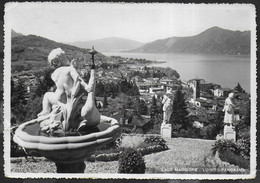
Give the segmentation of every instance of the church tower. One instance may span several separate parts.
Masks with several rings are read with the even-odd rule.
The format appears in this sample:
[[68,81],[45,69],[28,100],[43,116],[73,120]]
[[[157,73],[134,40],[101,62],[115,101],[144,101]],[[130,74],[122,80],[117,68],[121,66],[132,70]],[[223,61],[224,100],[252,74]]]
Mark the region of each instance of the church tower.
[[198,79],[194,79],[193,82],[193,86],[194,84],[193,89],[193,99],[196,100],[198,98],[200,98],[200,80]]

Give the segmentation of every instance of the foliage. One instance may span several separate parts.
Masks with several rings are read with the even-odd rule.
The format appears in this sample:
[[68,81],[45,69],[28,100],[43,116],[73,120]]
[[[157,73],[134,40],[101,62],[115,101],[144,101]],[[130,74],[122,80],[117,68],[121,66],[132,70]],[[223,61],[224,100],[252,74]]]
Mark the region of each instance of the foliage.
[[145,168],[146,168],[145,164],[144,159],[141,154],[140,152],[136,151],[137,150],[130,148],[126,148],[122,153],[119,158],[119,167],[118,172],[121,173],[145,173]]
[[189,126],[191,126],[187,117],[188,113],[187,109],[186,111],[186,106],[185,102],[184,95],[180,89],[178,89],[175,94],[173,101],[173,113],[172,113],[170,118],[170,122],[172,125],[176,124],[180,124],[181,126],[180,128],[187,130]]
[[53,71],[52,67],[47,69],[43,70],[43,73],[39,73],[36,77],[37,77],[37,88],[35,92],[35,96],[41,97],[42,96],[53,87],[55,86],[55,84],[53,80],[51,79],[51,75]]
[[135,82],[128,82],[126,78],[123,81],[122,79],[120,83],[119,81],[120,89],[119,93],[120,92],[121,92],[129,96],[133,96],[140,95],[139,90]]
[[158,114],[158,110],[157,101],[154,95],[152,98],[152,104],[150,110],[150,114],[152,119],[156,117],[155,116]]
[[161,146],[165,149],[168,149],[168,146],[166,145],[166,141],[162,138],[158,136],[149,136],[145,138],[144,142],[146,142],[148,144],[160,145]]
[[250,161],[246,160],[241,154],[237,154],[230,149],[224,149],[226,150],[222,149],[224,150],[219,151],[219,158],[223,161],[228,162],[228,163],[236,165],[243,168],[248,169],[250,168]]
[[201,134],[202,138],[205,139],[210,139],[214,140],[218,133],[219,135],[223,129],[223,118],[224,116],[222,111],[219,111],[217,114],[216,118],[215,119],[211,121],[211,123],[203,128],[202,127]]
[[234,164],[244,168],[248,168],[249,167],[250,151],[250,139],[241,139],[236,142],[236,143],[232,140],[223,139],[215,142],[214,146],[213,144],[212,153],[215,154],[217,153],[215,152],[219,152],[220,159],[221,159],[224,161],[226,161],[232,164]]
[[190,128],[189,126],[186,132],[186,137],[191,138],[200,138],[198,139],[202,138],[201,131],[201,130],[202,129],[198,128],[191,126]]
[[[99,97],[104,96],[105,87],[103,83],[103,82],[100,81],[96,83],[95,94],[98,98]],[[86,81],[85,78],[84,80]]]
[[88,159],[90,161],[96,161],[94,160],[103,161],[111,161],[118,160],[119,158],[119,154],[120,154],[126,149],[133,148],[135,149],[143,155],[161,151],[166,150],[169,148],[166,144],[165,140],[160,137],[156,136],[155,137],[153,136],[145,137],[133,135],[122,135],[122,136],[115,141],[116,142],[111,142],[110,144],[106,145],[99,150],[96,151],[95,154]]
[[97,97],[103,97],[105,94],[106,92],[106,95],[112,97],[112,98],[116,98],[118,96],[122,93],[128,96],[138,96],[140,95],[139,90],[135,82],[128,82],[127,79],[123,79],[122,81],[116,82],[103,82],[101,81],[97,82],[95,92]]
[[12,115],[11,120],[11,125],[21,124],[22,122],[30,120],[36,117],[38,113],[39,113],[41,109],[41,105],[42,97],[30,96],[29,96],[27,92],[25,82],[19,78],[16,83],[15,83],[12,78],[11,83],[11,111]]
[[14,81],[12,77],[11,79],[11,108],[14,108],[20,105],[21,104],[23,105],[27,103],[28,95],[26,85],[25,86],[25,81],[21,79],[18,79],[16,83]]
[[201,134],[204,140],[205,139],[212,139],[212,140],[216,138],[214,137],[216,137],[218,133],[216,129],[216,125],[214,124],[210,124],[208,125],[203,128],[202,127]]
[[144,100],[140,100],[139,106],[139,110],[141,115],[147,115],[148,113],[148,108]]
[[107,97],[106,93],[105,92],[103,103],[103,107],[106,108],[108,106]]
[[20,104],[13,108],[12,109],[12,125],[19,124],[20,124],[26,121],[36,118],[38,113],[40,113],[42,106],[42,97],[31,98],[31,97],[27,100],[31,102],[29,102],[26,104]]
[[118,68],[119,68],[119,64],[114,64],[103,62],[105,63],[103,63],[98,67],[105,69]]
[[251,123],[251,111],[250,102],[247,108],[247,111],[245,117],[243,119],[243,124],[246,126],[250,127]]
[[225,150],[229,149],[234,152],[236,153],[240,150],[237,147],[236,143],[232,140],[224,139],[220,139],[222,140],[217,140],[214,144],[212,150],[213,155],[215,155],[217,151]]
[[179,73],[175,70],[169,67],[164,68],[160,67],[154,67],[154,70],[162,73],[165,73],[166,77],[171,77],[169,78],[174,77],[178,79],[180,78],[180,77]]
[[131,73],[131,77],[138,76],[142,77],[143,78],[162,78],[162,77],[177,78],[177,80],[180,76],[177,71],[169,67],[165,68],[159,67],[146,67],[146,65],[143,69],[143,71],[132,71]]
[[237,146],[240,151],[240,153],[244,158],[248,160],[249,158],[250,160],[250,139],[248,138],[246,139],[240,139],[236,142]]
[[245,93],[245,91],[241,86],[239,82],[236,87],[233,89],[238,92]]

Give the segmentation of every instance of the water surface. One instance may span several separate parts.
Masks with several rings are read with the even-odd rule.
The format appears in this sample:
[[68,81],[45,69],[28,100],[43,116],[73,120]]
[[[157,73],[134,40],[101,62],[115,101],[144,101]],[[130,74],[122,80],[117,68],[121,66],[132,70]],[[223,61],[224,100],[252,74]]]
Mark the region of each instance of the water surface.
[[182,54],[170,54],[136,53],[114,52],[105,52],[104,55],[111,56],[120,56],[130,58],[140,58],[155,61],[164,61],[167,63],[159,64],[154,64],[154,66],[166,67],[170,67],[178,72],[180,76],[183,81],[195,78],[199,78],[204,79],[209,82],[219,84],[223,87],[234,88],[237,84],[239,82],[243,89],[250,93],[250,55],[204,55]]

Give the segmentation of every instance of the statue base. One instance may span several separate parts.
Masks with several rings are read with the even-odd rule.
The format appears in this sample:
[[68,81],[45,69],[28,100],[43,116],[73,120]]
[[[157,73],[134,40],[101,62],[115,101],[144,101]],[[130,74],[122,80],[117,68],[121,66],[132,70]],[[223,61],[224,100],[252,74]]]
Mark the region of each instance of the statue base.
[[172,126],[173,125],[169,124],[162,123],[161,126],[161,136],[167,138],[171,138],[172,136]]
[[230,139],[234,140],[235,143],[236,139],[236,131],[235,131],[233,126],[231,126],[225,125],[224,128],[224,139],[232,140]]

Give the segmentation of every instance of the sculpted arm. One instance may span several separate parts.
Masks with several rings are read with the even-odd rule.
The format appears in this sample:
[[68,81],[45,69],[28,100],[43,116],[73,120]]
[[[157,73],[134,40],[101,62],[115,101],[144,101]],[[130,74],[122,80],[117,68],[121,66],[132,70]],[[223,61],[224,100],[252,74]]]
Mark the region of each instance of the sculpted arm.
[[93,91],[93,87],[90,83],[89,86],[79,75],[75,68],[71,66],[70,74],[72,78],[74,81],[75,82],[78,78],[83,88],[88,92],[89,92]]

